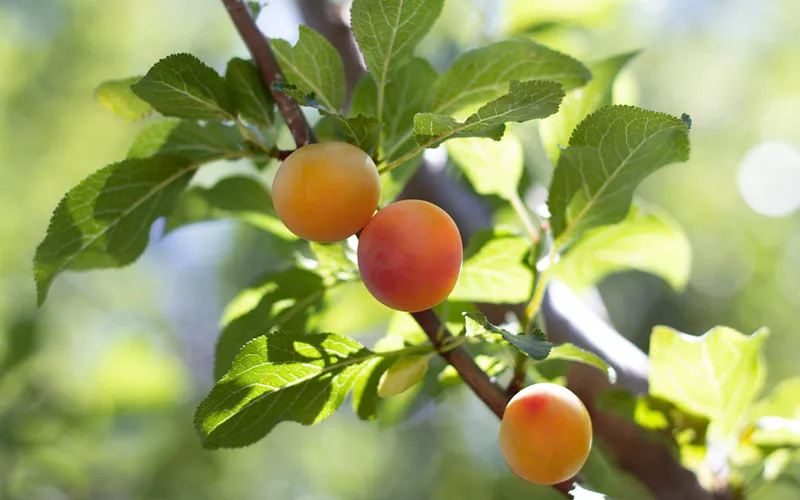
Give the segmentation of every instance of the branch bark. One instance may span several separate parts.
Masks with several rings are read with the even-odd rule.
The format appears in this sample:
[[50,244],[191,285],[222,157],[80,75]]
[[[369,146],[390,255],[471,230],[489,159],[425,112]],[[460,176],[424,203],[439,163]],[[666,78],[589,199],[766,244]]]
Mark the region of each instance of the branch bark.
[[273,83],[286,82],[275,57],[270,47],[268,39],[260,32],[248,7],[242,0],[222,0],[222,1],[240,36],[250,52],[266,86],[274,97],[278,108],[292,135],[298,148],[316,141],[313,133],[301,111],[299,105],[288,95],[273,88]]

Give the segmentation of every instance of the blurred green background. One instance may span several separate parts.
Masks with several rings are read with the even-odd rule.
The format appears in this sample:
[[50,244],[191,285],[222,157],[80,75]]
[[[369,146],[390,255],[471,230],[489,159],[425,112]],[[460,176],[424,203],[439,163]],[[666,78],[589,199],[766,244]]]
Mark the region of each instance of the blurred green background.
[[[362,423],[345,410],[313,429],[286,423],[259,444],[236,451],[203,452],[191,426],[192,409],[209,388],[217,322],[227,300],[294,249],[254,229],[223,222],[187,227],[162,240],[156,236],[143,259],[125,270],[65,275],[58,279],[44,308],[36,310],[31,265],[34,248],[44,235],[52,209],[67,190],[92,171],[123,157],[140,124],[126,124],[97,104],[92,90],[103,80],[142,74],[157,60],[174,52],[192,52],[219,70],[230,56],[247,54],[219,2],[190,0],[0,0],[0,367],[0,498],[17,499],[406,499],[494,499],[552,495],[511,476],[496,449],[496,419],[464,390],[417,409],[406,422]],[[678,295],[658,279],[638,272],[611,276],[600,287],[614,325],[644,349],[653,324],[667,324],[696,334],[722,323],[748,333],[765,324],[774,332],[768,343],[769,387],[782,378],[798,374],[800,290],[800,15],[794,0],[448,0],[446,10],[421,51],[441,68],[460,50],[513,34],[528,36],[587,61],[638,48],[645,50],[619,79],[615,91],[619,101],[693,118],[691,162],[664,169],[646,181],[638,194],[667,209],[684,227],[694,247],[689,289]],[[369,341],[384,330],[391,315],[353,285],[338,296],[340,306],[324,319],[328,327]],[[299,17],[291,0],[273,0],[259,19],[268,35],[295,40]],[[545,183],[550,167],[531,159],[533,179]]]

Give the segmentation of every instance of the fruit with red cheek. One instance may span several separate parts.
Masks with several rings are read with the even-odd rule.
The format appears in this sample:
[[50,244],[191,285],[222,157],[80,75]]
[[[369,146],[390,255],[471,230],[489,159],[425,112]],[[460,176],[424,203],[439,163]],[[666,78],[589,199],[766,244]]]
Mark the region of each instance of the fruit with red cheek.
[[568,389],[555,384],[541,383],[526,387],[514,396],[506,407],[501,423],[499,437],[500,450],[506,462],[515,474],[530,482],[541,485],[552,485],[568,480],[577,474],[587,459],[592,443],[592,426],[589,414],[580,399]]
[[341,241],[361,230],[375,212],[380,196],[380,180],[375,164],[367,154],[355,146],[342,142],[327,142],[301,147],[286,158],[279,168],[273,181],[272,196],[276,213],[290,231],[303,239],[324,243]]
[[408,312],[416,312],[431,308],[445,300],[455,286],[462,264],[462,242],[458,229],[450,216],[436,205],[420,200],[404,200],[389,205],[379,211],[361,232],[358,248],[358,264],[362,279],[367,288],[376,299],[393,309]]

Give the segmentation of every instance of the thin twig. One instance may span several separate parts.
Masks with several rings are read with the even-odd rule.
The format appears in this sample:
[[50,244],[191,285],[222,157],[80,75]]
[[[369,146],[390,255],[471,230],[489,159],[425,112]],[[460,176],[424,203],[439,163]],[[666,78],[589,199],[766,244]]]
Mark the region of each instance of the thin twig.
[[296,146],[300,147],[316,141],[313,133],[301,111],[299,105],[288,95],[273,88],[273,83],[285,82],[284,78],[276,59],[270,47],[268,39],[260,32],[248,7],[242,0],[221,0],[229,14],[243,41],[249,50],[266,86],[272,94],[279,110],[296,142]]

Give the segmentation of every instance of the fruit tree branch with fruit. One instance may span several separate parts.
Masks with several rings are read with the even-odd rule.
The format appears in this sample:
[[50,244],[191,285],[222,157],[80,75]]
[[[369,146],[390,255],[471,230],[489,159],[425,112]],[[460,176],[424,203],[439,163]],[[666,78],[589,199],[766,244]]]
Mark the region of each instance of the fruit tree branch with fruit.
[[[318,424],[350,398],[355,413],[364,420],[378,419],[382,400],[431,384],[437,392],[464,383],[500,420],[498,447],[510,470],[528,482],[553,488],[569,498],[619,493],[587,464],[599,459],[641,498],[732,498],[746,489],[742,449],[753,455],[790,448],[793,435],[768,442],[759,432],[763,416],[752,410],[763,380],[759,359],[765,329],[748,336],[720,326],[698,339],[665,327],[654,329],[649,358],[601,320],[571,292],[595,284],[602,274],[587,276],[586,270],[603,265],[595,258],[619,239],[638,234],[643,220],[661,222],[662,231],[677,231],[665,216],[634,197],[639,182],[659,168],[689,159],[690,118],[628,106],[613,106],[610,90],[618,73],[636,53],[624,54],[590,65],[526,39],[501,40],[461,54],[442,73],[414,51],[439,16],[444,0],[353,0],[350,25],[367,70],[359,66],[347,26],[331,19],[330,5],[318,10],[300,0],[305,15],[325,17],[310,23],[337,40],[336,45],[303,24],[297,44],[265,37],[256,26],[253,1],[221,0],[253,59],[231,59],[223,76],[190,54],[175,54],[156,63],[145,76],[107,82],[99,89],[129,116],[161,115],[135,139],[126,159],[97,171],[69,192],[58,205],[33,263],[40,305],[54,280],[63,271],[126,266],[145,252],[150,226],[163,216],[168,230],[219,217],[254,225],[297,249],[281,270],[263,276],[230,306],[214,356],[215,386],[198,407],[193,420],[204,449],[236,448],[256,443],[284,422]],[[492,197],[517,217],[518,228],[491,227],[469,232],[461,230],[448,210],[403,192],[422,169],[424,150],[442,147],[478,197]],[[343,334],[320,330],[314,318],[329,305],[329,291],[345,283],[362,283],[373,298],[396,312],[384,338],[370,348]],[[524,122],[537,122],[539,133],[523,140],[540,140],[555,168],[545,211],[531,209],[524,201],[522,138]],[[192,187],[194,174],[208,163],[249,160],[255,175],[225,178],[208,191]],[[639,239],[628,240],[626,258],[605,273],[637,266],[652,255]],[[553,362],[569,365],[566,383],[550,373]],[[279,144],[283,129],[292,136],[295,150]],[[275,171],[268,189],[261,174]],[[691,371],[704,362],[716,369]],[[735,373],[735,382],[714,378]],[[710,400],[703,387],[717,388]],[[686,277],[661,276],[678,283]]]

